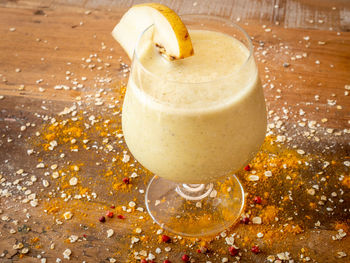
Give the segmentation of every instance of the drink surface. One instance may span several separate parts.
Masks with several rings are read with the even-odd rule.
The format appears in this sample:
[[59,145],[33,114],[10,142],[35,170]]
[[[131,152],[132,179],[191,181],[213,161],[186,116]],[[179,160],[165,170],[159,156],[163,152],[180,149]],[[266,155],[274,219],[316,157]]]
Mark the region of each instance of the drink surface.
[[201,30],[190,31],[195,52],[194,56],[185,59],[168,62],[158,54],[151,43],[145,44],[137,55],[139,60],[134,63],[130,77],[124,102],[122,120],[123,130],[126,142],[130,150],[137,160],[148,169],[157,175],[174,181],[186,183],[206,183],[222,177],[240,168],[251,160],[258,150],[265,136],[266,126],[266,117],[264,97],[254,61],[249,55],[249,51],[241,42],[234,38],[218,32]]
[[229,74],[240,68],[247,59],[249,52],[245,46],[239,41],[222,33],[204,30],[194,30],[190,31],[193,44],[196,47],[194,56],[189,57],[185,59],[175,60],[170,63],[164,58],[158,54],[157,50],[152,45],[148,45],[140,59],[143,66],[154,74],[162,78],[184,82],[194,83],[211,81]]

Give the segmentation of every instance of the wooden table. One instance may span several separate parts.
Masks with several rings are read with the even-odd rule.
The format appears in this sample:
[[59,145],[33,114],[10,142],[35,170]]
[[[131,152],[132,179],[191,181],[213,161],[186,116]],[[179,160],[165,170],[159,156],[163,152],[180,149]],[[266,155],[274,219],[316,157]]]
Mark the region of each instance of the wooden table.
[[[239,224],[216,238],[199,240],[179,238],[171,234],[172,242],[168,244],[159,241],[162,235],[145,211],[143,190],[152,176],[132,160],[126,161],[127,149],[121,138],[120,110],[128,72],[130,62],[121,48],[111,37],[110,32],[127,8],[139,1],[93,0],[2,1],[0,6],[0,258],[2,262],[67,262],[69,257],[71,262],[134,262],[150,252],[156,256],[156,263],[168,258],[173,262],[181,262],[181,256],[186,253],[196,262],[235,262],[273,262],[278,259],[292,259],[296,262],[349,262],[350,248],[349,235],[350,179],[349,175],[350,131],[350,3],[346,1],[273,1],[245,0],[205,1],[161,1],[180,13],[199,13],[219,15],[236,21],[252,36],[269,112],[269,136],[257,160],[252,163],[252,168],[261,177],[257,183],[248,180],[252,172],[243,171],[238,173],[248,194],[244,217],[250,216],[249,224]],[[227,252],[233,239],[224,239],[234,234],[239,253],[236,258]],[[127,185],[121,180],[134,172],[140,175]],[[109,211],[113,211],[115,216],[102,223],[98,220]],[[253,245],[258,245],[262,253],[254,254],[250,250]],[[262,224],[252,224],[254,216],[262,218]],[[196,252],[203,246],[210,248],[206,254]],[[262,204],[254,203],[254,195],[262,198]],[[272,177],[264,176],[265,172],[272,170]],[[124,215],[124,220],[115,215]]]

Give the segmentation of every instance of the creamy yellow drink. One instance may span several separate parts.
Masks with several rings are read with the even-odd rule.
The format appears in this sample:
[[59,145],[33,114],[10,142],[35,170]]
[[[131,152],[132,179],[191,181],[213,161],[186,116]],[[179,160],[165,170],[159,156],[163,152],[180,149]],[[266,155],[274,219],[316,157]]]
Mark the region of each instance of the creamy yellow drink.
[[254,157],[265,137],[266,125],[266,114],[264,98],[255,62],[246,46],[236,39],[228,35],[218,32],[202,30],[191,30],[190,34],[195,54],[182,60],[169,61],[160,55],[151,41],[142,43],[136,49],[132,72],[130,76],[123,108],[122,121],[123,130],[126,142],[134,157],[144,166],[158,176],[174,181],[185,183],[203,183],[212,182],[239,169]]

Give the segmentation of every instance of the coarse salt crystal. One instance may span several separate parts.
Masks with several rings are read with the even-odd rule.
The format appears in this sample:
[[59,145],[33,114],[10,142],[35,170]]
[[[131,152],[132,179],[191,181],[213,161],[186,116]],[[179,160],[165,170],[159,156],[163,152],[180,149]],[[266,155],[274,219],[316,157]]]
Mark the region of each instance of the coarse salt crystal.
[[149,253],[147,258],[148,260],[152,260],[156,258],[155,255],[154,255],[151,253]]
[[74,243],[78,240],[78,236],[74,235],[71,235],[69,238],[70,243]]
[[70,256],[72,253],[70,249],[66,249],[63,253],[64,258],[66,259],[70,259]]
[[107,232],[107,238],[109,238],[113,236],[114,234],[114,230],[112,229],[108,229]]
[[34,200],[36,198],[36,194],[34,193],[30,194],[28,196],[29,201],[30,200]]
[[211,198],[215,198],[217,195],[217,191],[216,190],[212,190],[210,194],[210,195]]
[[249,181],[258,181],[260,179],[259,176],[255,175],[251,175],[248,177]]
[[262,220],[261,217],[253,217],[252,219],[252,223],[255,224],[262,224]]
[[43,180],[42,183],[44,187],[48,187],[49,186],[49,182],[47,180]]
[[140,239],[136,237],[132,237],[131,240],[132,245],[133,244],[139,242]]
[[277,256],[280,260],[289,260],[290,259],[289,254],[289,252],[281,252],[283,253],[278,253]]
[[44,163],[41,163],[37,164],[36,168],[44,168],[45,167]]
[[37,177],[33,175],[32,177],[31,175],[31,180],[32,182],[36,182],[37,181]]
[[67,213],[66,211],[63,215],[63,216],[65,220],[70,220],[73,216],[73,215],[69,210]]
[[79,180],[75,177],[73,177],[69,180],[69,184],[72,186],[73,186],[77,185],[78,181]]
[[29,248],[26,247],[21,250],[21,254],[27,254],[29,252]]
[[266,177],[271,177],[272,176],[272,172],[270,171],[265,171],[264,174]]
[[300,149],[298,149],[297,152],[298,154],[303,155],[305,154],[305,151]]
[[122,162],[126,163],[129,162],[130,158],[130,156],[126,154],[123,156]]
[[59,177],[59,173],[56,171],[52,173],[52,178],[57,179]]
[[342,258],[347,256],[348,255],[344,252],[341,251],[337,252],[337,254],[338,258]]
[[138,174],[134,172],[133,172],[130,177],[133,178],[137,178],[138,176]]
[[262,238],[264,235],[264,234],[260,232],[256,234],[258,235],[257,236],[258,238]]
[[31,202],[30,200],[30,204],[33,208],[34,207],[38,206],[38,201],[36,200],[32,200]]
[[315,195],[315,190],[312,188],[311,188],[307,190],[307,193],[310,195]]
[[231,237],[226,237],[225,240],[227,244],[228,245],[232,246],[234,243],[234,237],[230,236]]

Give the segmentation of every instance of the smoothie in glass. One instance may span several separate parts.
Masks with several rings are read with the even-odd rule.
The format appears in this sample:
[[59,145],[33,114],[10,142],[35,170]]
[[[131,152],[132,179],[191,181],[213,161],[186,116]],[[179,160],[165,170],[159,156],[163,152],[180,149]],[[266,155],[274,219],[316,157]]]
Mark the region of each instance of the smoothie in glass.
[[139,45],[135,50],[132,73],[130,77],[123,107],[122,124],[126,142],[130,150],[136,159],[153,173],[167,179],[177,182],[194,184],[212,182],[225,176],[239,169],[253,158],[264,140],[266,129],[266,113],[263,93],[256,66],[250,50],[236,38],[219,32],[204,30],[189,30],[195,52],[193,56],[184,59],[169,62],[158,53],[152,42],[142,41],[142,36]]

